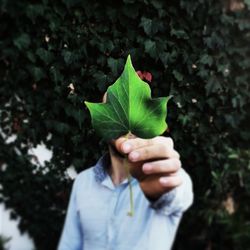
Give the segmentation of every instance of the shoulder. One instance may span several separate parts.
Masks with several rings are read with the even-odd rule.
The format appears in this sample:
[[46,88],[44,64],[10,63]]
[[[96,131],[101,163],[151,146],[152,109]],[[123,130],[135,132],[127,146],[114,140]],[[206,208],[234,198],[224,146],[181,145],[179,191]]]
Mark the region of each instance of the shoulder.
[[93,166],[89,168],[80,172],[76,177],[73,184],[73,189],[76,190],[84,188],[85,189],[93,183],[94,179],[94,166]]
[[75,182],[81,182],[79,181],[84,180],[90,178],[94,175],[94,167],[96,166],[93,166],[89,168],[78,173],[75,179]]
[[107,165],[109,162],[109,158],[108,154],[106,154],[100,158],[96,163],[95,165],[83,171],[78,174],[74,181],[73,187],[73,191],[76,190],[81,190],[81,192],[88,190],[95,187],[104,180],[107,174],[106,169]]

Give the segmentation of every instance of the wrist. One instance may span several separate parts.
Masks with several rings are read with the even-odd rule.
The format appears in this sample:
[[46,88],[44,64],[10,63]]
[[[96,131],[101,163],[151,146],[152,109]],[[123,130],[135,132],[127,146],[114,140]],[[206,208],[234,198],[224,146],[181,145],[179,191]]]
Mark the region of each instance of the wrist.
[[148,190],[150,191],[148,192],[144,189],[141,187],[144,194],[147,199],[151,202],[157,201],[160,197],[166,193],[166,190],[165,192],[161,191],[161,192],[158,191],[152,192],[152,190]]

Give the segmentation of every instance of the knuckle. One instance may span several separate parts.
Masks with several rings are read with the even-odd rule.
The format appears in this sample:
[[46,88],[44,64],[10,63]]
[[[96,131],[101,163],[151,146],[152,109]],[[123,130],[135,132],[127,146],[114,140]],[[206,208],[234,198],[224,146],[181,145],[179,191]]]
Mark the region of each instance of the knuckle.
[[163,146],[163,151],[165,156],[168,157],[169,157],[170,153],[169,151],[170,151],[168,146],[165,144]]
[[160,148],[165,156],[168,157],[169,155],[169,149],[167,145],[168,144],[162,144],[161,143]]
[[164,173],[166,170],[166,165],[159,165],[158,167],[158,171],[162,173]]
[[175,162],[176,170],[179,170],[181,167],[181,161],[179,159],[175,159]]
[[174,142],[172,138],[171,137],[167,137],[159,136],[160,137],[155,137],[154,139],[156,143],[165,144],[166,144],[168,148],[174,148]]
[[165,144],[166,142],[166,137],[162,136],[157,136],[155,137],[150,139],[152,144]]
[[137,148],[138,148],[149,145],[150,141],[149,143],[149,139],[136,138],[135,140],[134,138],[134,147]]
[[132,138],[134,139],[130,139],[130,143],[131,143],[133,149],[136,149],[141,147],[142,143],[142,139],[140,138]]
[[140,142],[138,138],[134,139],[133,138],[133,143],[132,144],[134,149],[137,148],[141,147],[140,146]]
[[180,159],[180,155],[181,154],[177,153],[177,158]]
[[148,148],[146,147],[142,149],[141,154],[141,158],[145,158],[143,159],[149,158],[149,153],[150,153]]
[[146,142],[147,146],[149,146],[153,145],[154,142],[153,139],[147,139]]
[[145,157],[146,155],[148,159],[149,157],[150,159],[151,151],[147,146],[145,149]]
[[179,159],[180,159],[180,155],[176,150],[175,152],[176,158]]
[[132,139],[128,139],[129,143],[133,146],[135,146],[137,143],[138,138],[130,138]]
[[168,169],[168,171],[174,173],[178,171],[180,167],[180,162],[176,159],[169,159],[171,160],[167,160],[166,163],[167,163],[166,165]]
[[173,187],[177,187],[181,185],[182,183],[182,182],[181,178],[176,176],[177,177],[172,178],[170,182],[170,185]]
[[114,140],[110,143],[113,144],[115,146],[118,151],[122,151],[121,146],[122,148],[123,143],[127,140],[125,138],[121,137],[116,140]]
[[167,143],[169,147],[174,148],[174,142],[172,138],[170,137],[165,138],[167,139]]
[[168,187],[175,187],[175,183],[173,179],[174,178],[169,178],[168,183]]

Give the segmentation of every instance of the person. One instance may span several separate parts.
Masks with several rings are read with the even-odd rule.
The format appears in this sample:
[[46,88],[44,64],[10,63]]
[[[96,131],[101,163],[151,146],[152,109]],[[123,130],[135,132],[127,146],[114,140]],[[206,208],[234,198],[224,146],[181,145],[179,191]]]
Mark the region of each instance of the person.
[[[57,250],[167,250],[171,249],[177,230],[183,214],[191,205],[193,200],[192,180],[181,166],[180,155],[174,148],[173,139],[162,136],[158,136],[151,139],[121,137],[109,143],[109,153],[100,158],[96,165],[80,173],[74,181],[64,226]],[[129,217],[130,202],[129,181],[133,189],[134,215]],[[126,169],[126,161],[132,175],[129,180]]]

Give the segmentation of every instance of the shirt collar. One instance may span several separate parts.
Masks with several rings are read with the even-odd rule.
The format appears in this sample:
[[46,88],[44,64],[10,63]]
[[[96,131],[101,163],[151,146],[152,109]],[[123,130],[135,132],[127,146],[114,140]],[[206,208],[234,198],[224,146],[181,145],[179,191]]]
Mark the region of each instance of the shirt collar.
[[108,173],[107,172],[108,167],[110,167],[110,158],[109,153],[107,153],[101,157],[98,161],[94,167],[94,172],[95,180],[99,183],[103,182],[105,178],[106,178]]
[[[106,153],[100,158],[94,167],[93,172],[94,170],[94,176],[97,183],[101,183],[106,186],[110,188],[110,189],[114,189],[115,187],[107,171],[110,166],[111,168],[111,161],[109,153]],[[121,185],[128,184],[128,179],[126,178],[121,184]],[[131,182],[133,185],[136,181],[137,180],[133,177],[131,177]]]

